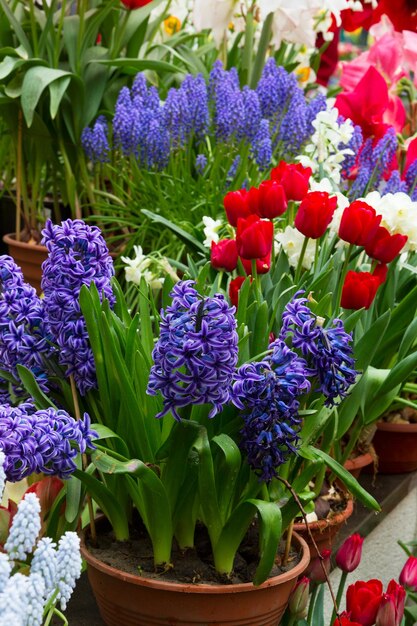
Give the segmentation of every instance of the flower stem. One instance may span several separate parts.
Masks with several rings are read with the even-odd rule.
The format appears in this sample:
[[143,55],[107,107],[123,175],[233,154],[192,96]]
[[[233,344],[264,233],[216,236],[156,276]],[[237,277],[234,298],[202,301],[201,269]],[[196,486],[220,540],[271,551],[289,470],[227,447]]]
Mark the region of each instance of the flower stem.
[[335,305],[334,310],[337,316],[340,306],[343,287],[348,269],[349,262],[354,245],[350,244],[347,250],[343,266],[341,272],[337,287],[335,291],[336,295],[336,299],[334,303]]
[[[336,598],[336,602],[337,606],[339,606],[341,601],[348,574],[348,572],[344,571],[343,570],[340,580]],[[336,613],[334,608],[333,610],[331,619],[330,624],[334,624],[333,623],[336,617]]]
[[[89,514],[89,520],[92,544],[95,545],[97,544],[97,535],[95,526],[94,511],[91,496],[88,492],[86,497]],[[74,409],[76,420],[79,421],[81,420],[81,415],[79,405],[77,392],[75,383],[74,379],[72,375],[70,375],[70,379],[71,391],[74,404]],[[87,456],[84,452],[82,455],[82,464],[84,472],[88,464]]]
[[299,281],[301,274],[302,270],[302,266],[309,239],[308,237],[305,237],[304,240],[300,254],[300,255],[297,266],[295,277],[295,284],[297,285]]

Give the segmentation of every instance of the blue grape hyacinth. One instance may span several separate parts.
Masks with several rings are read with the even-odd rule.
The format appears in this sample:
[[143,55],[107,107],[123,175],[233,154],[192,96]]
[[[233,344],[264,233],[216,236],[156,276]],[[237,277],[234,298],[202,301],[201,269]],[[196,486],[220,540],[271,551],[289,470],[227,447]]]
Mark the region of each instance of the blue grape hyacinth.
[[161,314],[160,335],[153,352],[154,364],[151,369],[147,392],[152,395],[161,394],[164,400],[164,410],[156,416],[161,417],[171,411],[175,419],[180,420],[179,408],[193,404],[209,404],[214,405],[208,417],[214,417],[230,399],[231,384],[238,357],[238,339],[234,314],[235,308],[229,306],[223,295],[217,294],[212,297],[202,298],[195,289],[193,281],[181,281],[171,291],[172,303]]

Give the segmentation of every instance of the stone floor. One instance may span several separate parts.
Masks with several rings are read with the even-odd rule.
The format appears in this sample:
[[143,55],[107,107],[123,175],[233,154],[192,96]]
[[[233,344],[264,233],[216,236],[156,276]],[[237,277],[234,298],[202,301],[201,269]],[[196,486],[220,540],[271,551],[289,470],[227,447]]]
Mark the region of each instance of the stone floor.
[[[365,475],[359,480],[363,485],[381,503],[382,511],[379,515],[371,512],[357,503],[355,511],[341,532],[338,543],[351,534],[357,532],[366,537],[361,566],[351,575],[350,582],[378,577],[386,583],[392,578],[397,577],[405,560],[405,555],[397,543],[398,539],[409,541],[417,537],[417,473],[392,476],[377,476],[375,483],[370,475]],[[70,626],[104,626],[89,586],[86,572],[79,582],[66,612]],[[333,585],[337,588],[338,572],[334,571],[331,578]],[[330,616],[331,609],[330,602],[326,600],[326,614]]]

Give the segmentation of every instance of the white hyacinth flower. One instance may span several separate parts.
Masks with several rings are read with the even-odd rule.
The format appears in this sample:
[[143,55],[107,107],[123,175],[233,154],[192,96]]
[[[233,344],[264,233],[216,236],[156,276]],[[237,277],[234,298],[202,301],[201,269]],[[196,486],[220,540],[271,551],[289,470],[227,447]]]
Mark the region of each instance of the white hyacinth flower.
[[39,500],[35,493],[28,493],[20,503],[17,511],[14,517],[5,546],[5,548],[12,560],[17,560],[24,561],[28,555],[32,552],[41,529],[40,511],[41,511]]

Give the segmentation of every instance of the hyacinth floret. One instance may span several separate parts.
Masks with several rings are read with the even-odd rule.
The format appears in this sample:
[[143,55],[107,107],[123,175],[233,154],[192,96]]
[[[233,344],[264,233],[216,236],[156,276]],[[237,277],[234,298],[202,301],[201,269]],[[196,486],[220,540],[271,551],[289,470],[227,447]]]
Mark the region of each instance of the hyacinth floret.
[[[6,371],[18,381],[17,365],[22,365],[31,370],[43,390],[47,392],[46,376],[43,357],[51,355],[53,351],[49,345],[50,333],[49,326],[45,319],[44,301],[39,298],[34,288],[24,281],[22,272],[11,257],[3,254],[0,258],[0,368]],[[20,385],[16,382],[13,386],[13,393],[18,396],[23,392]],[[7,402],[11,399],[6,389],[2,394],[2,399]]]
[[346,148],[350,151],[345,156],[341,164],[344,176],[348,177],[351,171],[354,166],[361,148],[363,141],[363,135],[361,127],[355,124],[353,133],[351,138],[349,142],[340,148]]
[[147,392],[152,395],[157,395],[160,391],[164,401],[163,411],[156,416],[161,417],[170,411],[176,420],[182,419],[177,409],[194,404],[211,404],[213,407],[208,417],[214,417],[230,399],[230,387],[238,356],[236,321],[234,316],[235,308],[229,306],[223,295],[217,294],[212,297],[202,298],[195,289],[193,281],[181,281],[175,285],[171,293],[172,304],[161,312],[160,335],[153,352],[154,364],[151,369]]
[[53,340],[59,346],[59,362],[65,367],[67,376],[72,375],[82,396],[89,390],[96,387],[96,378],[94,360],[84,319],[80,310],[79,299],[82,286],[90,286],[93,282],[102,298],[107,298],[112,306],[114,301],[111,285],[111,279],[114,274],[113,262],[101,233],[97,227],[87,225],[81,220],[68,219],[60,225],[53,225],[49,219],[43,231],[43,242],[48,250],[48,257],[43,266],[42,288],[44,293],[44,307],[45,315]]
[[256,90],[260,104],[261,112],[261,116],[270,120],[280,118],[287,108],[290,100],[289,95],[290,90],[289,75],[283,67],[277,66],[273,57],[269,58],[264,67],[261,78],[257,86]]
[[90,417],[85,413],[83,418],[77,421],[65,411],[50,408],[36,411],[34,405],[28,402],[15,407],[4,405],[0,406],[0,448],[5,455],[4,469],[7,479],[12,482],[18,481],[34,473],[41,473],[68,478],[76,469],[75,458],[79,452],[84,452],[88,448],[94,448],[93,439],[98,435],[90,429]]
[[207,157],[203,154],[198,154],[195,161],[195,168],[197,173],[201,176],[204,174],[205,169],[207,166]]
[[271,166],[273,149],[270,134],[269,122],[266,118],[261,120],[253,145],[253,152],[255,160],[260,170],[264,171]]
[[39,500],[35,493],[27,493],[24,498],[20,503],[17,511],[13,518],[13,522],[9,531],[9,534],[4,546],[9,556],[13,560],[17,560],[24,561],[28,555],[32,552],[41,529],[40,511],[41,511]]
[[241,437],[240,446],[246,454],[250,466],[262,479],[268,482],[277,475],[277,468],[286,461],[290,455],[296,453],[299,440],[298,435],[301,420],[298,415],[299,405],[299,396],[310,389],[305,361],[281,341],[278,340],[271,345],[272,355],[262,361],[243,365],[236,372],[232,389],[232,401],[242,412],[244,425],[240,433]]
[[339,319],[334,319],[332,328],[323,328],[322,321],[313,315],[307,304],[308,300],[299,296],[304,292],[297,292],[293,300],[286,306],[282,317],[283,321],[279,338],[284,341],[291,337],[292,346],[300,351],[307,361],[309,368],[309,376],[318,380],[320,392],[325,396],[325,406],[333,406],[337,403],[337,399],[345,397],[356,380],[357,374],[354,365],[352,342],[352,336],[344,330],[343,322]]
[[80,540],[76,532],[67,531],[59,540],[56,556],[56,578],[58,593],[57,598],[60,602],[62,610],[64,611],[75,587],[77,581],[81,574],[82,566],[82,561],[80,553]]

